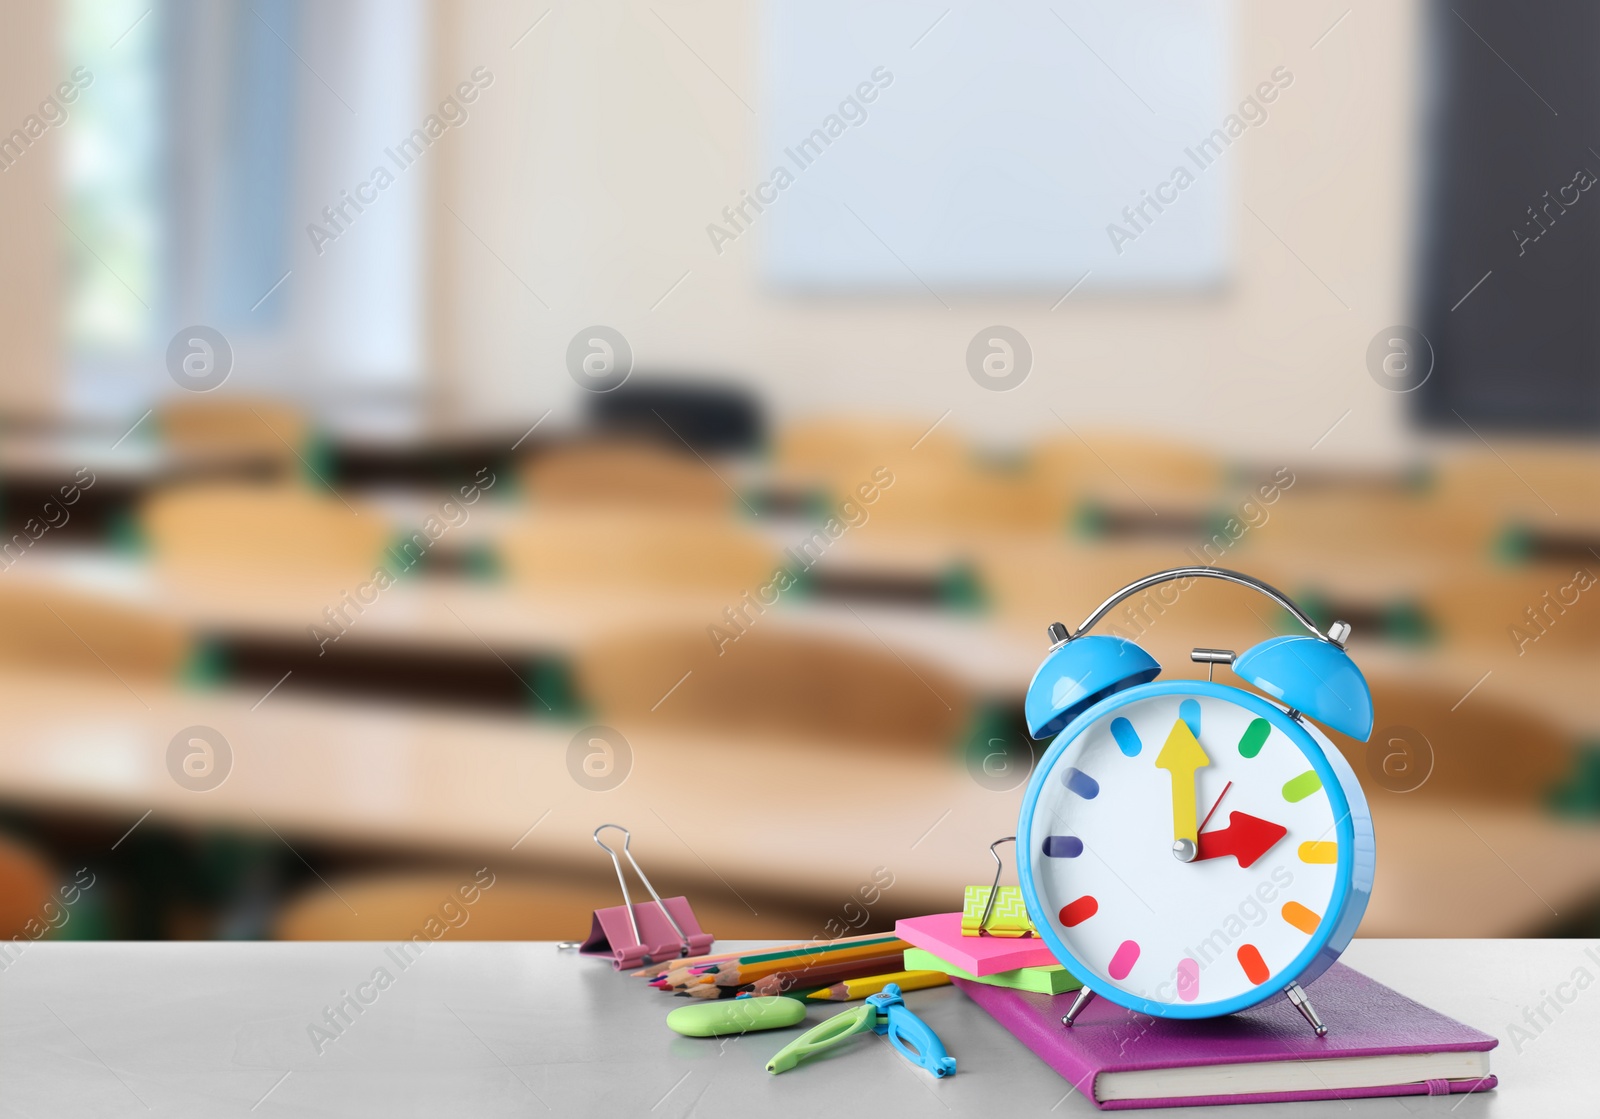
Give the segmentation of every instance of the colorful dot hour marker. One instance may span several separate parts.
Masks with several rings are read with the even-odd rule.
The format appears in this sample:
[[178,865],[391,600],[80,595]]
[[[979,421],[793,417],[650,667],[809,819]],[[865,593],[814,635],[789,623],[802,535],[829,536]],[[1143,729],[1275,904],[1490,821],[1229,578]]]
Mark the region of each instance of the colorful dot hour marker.
[[1337,843],[1330,841],[1314,841],[1301,844],[1298,850],[1300,861],[1310,864],[1333,864],[1337,862]]
[[1184,1002],[1193,1002],[1199,994],[1199,963],[1191,957],[1186,957],[1178,964],[1176,977],[1178,997]]
[[1074,927],[1098,913],[1098,901],[1091,895],[1084,895],[1069,903],[1061,909],[1058,916],[1062,925],[1068,927]]
[[1192,734],[1197,738],[1201,735],[1201,708],[1197,701],[1191,698],[1181,702],[1179,710],[1180,717],[1188,726]]
[[1281,914],[1285,921],[1297,929],[1309,935],[1314,933],[1321,921],[1321,916],[1298,902],[1290,901],[1283,905]]
[[1123,980],[1130,973],[1140,954],[1140,945],[1134,940],[1124,940],[1112,957],[1107,969],[1110,976],[1119,981]]
[[1238,744],[1240,754],[1247,759],[1257,757],[1270,734],[1271,724],[1264,718],[1256,718],[1247,727]]
[[1081,855],[1084,848],[1080,838],[1073,836],[1052,835],[1045,838],[1042,845],[1043,855],[1050,858],[1075,858]]
[[1298,803],[1322,788],[1321,781],[1315,771],[1308,771],[1291,779],[1283,785],[1282,793],[1286,801]]
[[1266,982],[1270,977],[1270,971],[1257,948],[1253,944],[1245,943],[1237,949],[1237,958],[1247,977],[1251,983],[1258,985]]
[[1137,733],[1128,719],[1118,716],[1111,722],[1111,730],[1120,750],[1125,756],[1132,757],[1136,756],[1142,751],[1142,743]]
[[1098,795],[1100,788],[1097,781],[1085,773],[1075,767],[1068,767],[1063,774],[1063,780],[1067,789],[1086,799],[1093,799]]

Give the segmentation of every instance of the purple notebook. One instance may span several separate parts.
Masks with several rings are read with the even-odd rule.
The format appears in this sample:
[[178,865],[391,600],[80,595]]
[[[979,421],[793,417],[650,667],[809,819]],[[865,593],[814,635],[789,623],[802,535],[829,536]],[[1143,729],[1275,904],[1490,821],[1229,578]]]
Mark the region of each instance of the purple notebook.
[[1337,962],[1307,990],[1329,1031],[1319,1040],[1287,998],[1274,999],[1242,1013],[1217,1019],[1179,1021],[1153,1018],[1123,1009],[1103,998],[1092,1002],[1069,1030],[1060,1021],[1076,997],[1074,993],[1052,996],[954,979],[955,985],[1017,1037],[1101,1110],[1471,1092],[1495,1088],[1498,1080],[1488,1070],[1488,1052],[1498,1044],[1497,1039],[1425,1007]]

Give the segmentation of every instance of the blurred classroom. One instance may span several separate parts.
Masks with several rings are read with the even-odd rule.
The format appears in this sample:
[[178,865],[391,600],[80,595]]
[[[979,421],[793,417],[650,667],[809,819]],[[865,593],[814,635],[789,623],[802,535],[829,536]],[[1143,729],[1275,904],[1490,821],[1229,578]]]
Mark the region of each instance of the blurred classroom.
[[[1364,936],[1504,937],[1600,935],[1600,351],[1592,324],[1600,223],[1588,50],[1600,17],[1578,3],[966,3],[339,0],[40,0],[0,17],[0,600],[0,934],[6,938],[403,939],[438,915],[454,938],[578,939],[619,893],[593,829],[622,823],[645,872],[719,937],[833,936],[956,906],[962,884],[989,881],[989,842],[1010,833],[1033,760],[1020,705],[1052,621],[1070,625],[1139,575],[1189,564],[1241,569],[1286,591],[1322,625],[1343,619],[1377,702],[1373,741],[1338,739],[1371,799],[1381,856]],[[1292,625],[1235,588],[1203,580],[1178,595],[1135,598],[1110,619],[1179,678],[1205,675],[1191,648],[1244,649]],[[495,879],[467,914],[448,898],[482,867]]]

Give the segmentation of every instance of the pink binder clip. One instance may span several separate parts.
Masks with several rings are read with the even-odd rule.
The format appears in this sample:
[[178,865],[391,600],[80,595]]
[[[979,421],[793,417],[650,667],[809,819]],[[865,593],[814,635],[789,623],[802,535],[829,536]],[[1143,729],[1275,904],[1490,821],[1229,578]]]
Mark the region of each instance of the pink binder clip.
[[[685,897],[661,898],[629,850],[631,835],[627,829],[615,824],[604,824],[594,830],[595,843],[609,854],[616,869],[625,905],[594,911],[590,934],[579,950],[581,954],[610,957],[616,969],[641,967],[669,959],[704,955],[715,940],[713,936],[702,931]],[[607,828],[620,830],[624,837],[623,853],[652,897],[654,905],[641,904],[636,906],[631,902],[618,853],[600,840],[600,832]]]

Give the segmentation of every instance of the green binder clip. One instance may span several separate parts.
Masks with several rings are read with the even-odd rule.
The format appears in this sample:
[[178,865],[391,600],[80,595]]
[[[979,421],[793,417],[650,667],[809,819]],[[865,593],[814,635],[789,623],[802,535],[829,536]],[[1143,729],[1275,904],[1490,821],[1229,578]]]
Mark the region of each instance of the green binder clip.
[[956,1072],[956,1060],[947,1054],[941,1041],[930,1027],[905,1007],[898,984],[885,985],[881,993],[868,997],[863,1005],[831,1017],[781,1049],[768,1063],[767,1072],[775,1074],[789,1070],[808,1057],[841,1043],[849,1037],[870,1031],[886,1036],[902,1055],[940,1079]]

